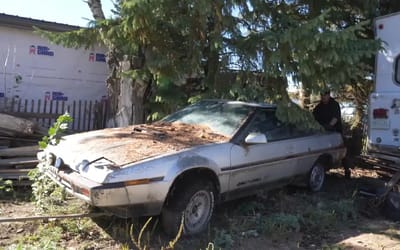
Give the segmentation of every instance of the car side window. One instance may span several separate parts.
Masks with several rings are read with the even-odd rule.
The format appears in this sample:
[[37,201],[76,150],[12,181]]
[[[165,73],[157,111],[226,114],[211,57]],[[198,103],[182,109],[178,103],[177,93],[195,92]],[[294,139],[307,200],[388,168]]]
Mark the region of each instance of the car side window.
[[313,134],[312,130],[306,130],[298,128],[293,125],[290,125],[291,129],[291,135],[293,138],[300,137],[309,136]]
[[276,141],[291,138],[291,128],[287,125],[281,122],[276,118],[274,110],[258,110],[255,114],[254,118],[250,126],[250,132],[257,132],[262,133],[266,135],[268,141]]

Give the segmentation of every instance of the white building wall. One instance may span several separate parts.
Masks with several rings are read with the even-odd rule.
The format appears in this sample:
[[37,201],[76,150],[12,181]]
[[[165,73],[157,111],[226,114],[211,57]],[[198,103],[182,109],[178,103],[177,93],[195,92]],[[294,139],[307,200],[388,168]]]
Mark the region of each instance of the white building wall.
[[96,46],[89,50],[66,48],[52,44],[47,40],[29,30],[22,30],[5,27],[0,27],[0,98],[16,98],[34,100],[65,100],[67,104],[77,100],[100,101],[106,97],[106,86],[105,82],[107,75],[107,67],[105,61],[105,48]]

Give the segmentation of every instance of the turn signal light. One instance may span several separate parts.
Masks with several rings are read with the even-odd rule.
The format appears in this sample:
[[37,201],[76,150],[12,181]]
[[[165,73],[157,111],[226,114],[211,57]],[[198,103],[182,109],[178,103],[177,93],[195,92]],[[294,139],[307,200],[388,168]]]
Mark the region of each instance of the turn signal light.
[[150,179],[140,179],[138,180],[132,180],[124,182],[125,186],[130,186],[137,185],[146,184],[150,183]]

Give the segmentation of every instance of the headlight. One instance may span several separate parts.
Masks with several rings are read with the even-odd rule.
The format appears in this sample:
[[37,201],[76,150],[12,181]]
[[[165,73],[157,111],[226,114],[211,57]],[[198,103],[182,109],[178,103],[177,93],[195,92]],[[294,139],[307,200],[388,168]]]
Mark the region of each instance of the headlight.
[[91,163],[87,160],[82,160],[80,163],[75,166],[75,170],[79,172],[80,172],[84,171],[89,165]]
[[61,157],[57,157],[55,161],[55,162],[54,166],[58,169],[59,168],[64,164],[62,158]]
[[46,164],[49,165],[54,165],[55,163],[56,157],[55,155],[51,153],[47,153],[46,156]]

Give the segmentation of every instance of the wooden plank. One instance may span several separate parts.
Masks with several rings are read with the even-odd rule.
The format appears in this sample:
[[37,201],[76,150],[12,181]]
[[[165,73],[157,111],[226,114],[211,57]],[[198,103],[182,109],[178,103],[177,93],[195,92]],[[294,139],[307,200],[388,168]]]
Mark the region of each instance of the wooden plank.
[[0,167],[10,167],[18,165],[19,166],[24,165],[28,165],[37,164],[38,162],[38,160],[34,157],[15,157],[17,158],[4,159],[0,159]]
[[35,123],[32,121],[25,119],[17,117],[2,113],[0,113],[0,129],[2,129],[8,131],[12,131],[26,135],[33,134],[36,127],[37,127]]
[[0,177],[4,179],[16,180],[27,179],[28,179],[28,173],[33,169],[0,169]]
[[4,149],[0,149],[0,157],[8,157],[21,156],[19,157],[26,156],[36,156],[37,152],[39,152],[39,147],[37,146],[26,146],[22,147],[17,147]]
[[73,130],[76,129],[76,124],[75,126],[76,122],[76,118],[75,120],[76,114],[76,102],[74,99],[73,103],[72,112],[73,121],[72,124],[72,128]]
[[11,101],[11,105],[10,109],[11,111],[15,111],[15,102],[16,102],[14,98],[12,98]]
[[105,123],[107,123],[108,109],[108,101],[106,100],[107,101],[102,101],[102,106],[101,117],[103,120],[102,128],[105,128],[107,124]]
[[[43,113],[46,113],[47,108],[47,104],[48,102],[46,99],[44,102],[43,109]],[[44,118],[43,117],[42,122],[43,126],[46,126],[46,119]]]
[[77,129],[78,131],[81,130],[80,123],[81,125],[81,107],[82,105],[81,100],[79,100],[78,105],[79,105],[78,108],[78,125]]
[[2,113],[6,114],[23,118],[30,118],[47,119],[53,119],[57,118],[60,114],[54,114],[42,113],[38,113],[20,112],[4,112]]
[[92,112],[92,103],[91,99],[89,103],[88,114],[88,124],[87,129],[89,132],[92,128],[91,126]]
[[[49,112],[47,113],[52,114],[53,112],[53,102],[51,99],[50,103]],[[48,126],[51,127],[53,122],[52,121],[50,118],[48,121]]]
[[82,131],[85,131],[86,127],[85,129],[86,125],[86,118],[87,106],[87,102],[86,100],[84,101],[83,118],[82,117],[83,122]]
[[34,113],[34,109],[35,103],[33,99],[31,101],[30,113]]
[[23,107],[24,112],[27,112],[28,102],[28,101],[26,98],[24,101],[24,109]]
[[33,142],[33,143],[37,142],[37,139],[35,138],[24,138],[12,137],[4,136],[0,136],[0,140],[8,140],[13,141],[28,142]]
[[59,102],[61,102],[57,100],[56,103],[55,112],[53,113],[58,114],[59,112]]
[[65,106],[65,101],[61,101],[63,102],[60,104],[62,104],[61,109],[61,111],[64,115],[66,113]]
[[[38,114],[42,112],[40,112],[41,104],[41,99],[39,99],[38,101],[37,110],[36,114],[37,113]],[[36,117],[36,120],[39,124],[40,122],[40,118],[38,117]]]

